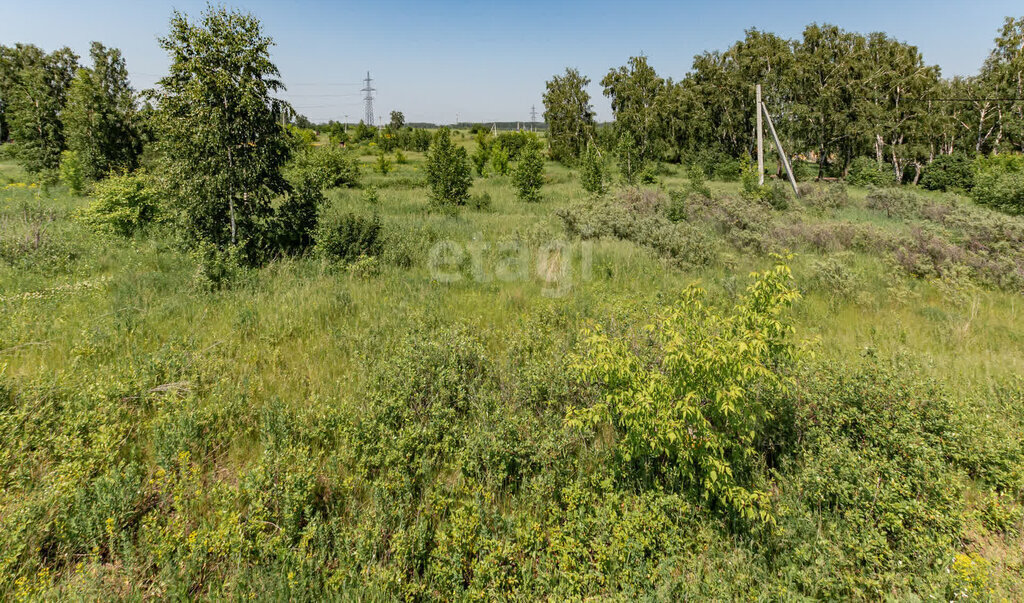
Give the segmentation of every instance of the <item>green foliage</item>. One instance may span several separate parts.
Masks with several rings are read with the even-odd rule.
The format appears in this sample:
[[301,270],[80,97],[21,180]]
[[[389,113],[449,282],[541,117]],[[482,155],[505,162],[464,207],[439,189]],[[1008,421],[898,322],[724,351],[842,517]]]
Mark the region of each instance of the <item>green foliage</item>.
[[1024,214],[1024,155],[1000,155],[977,160],[975,183],[971,191],[972,198],[979,203],[1010,214]]
[[275,230],[278,248],[285,254],[295,254],[304,252],[313,245],[320,209],[325,199],[322,191],[315,181],[307,179],[301,181],[288,192],[276,213],[277,224]]
[[142,150],[142,140],[136,108],[136,96],[130,85],[125,62],[119,50],[106,48],[98,42],[93,42],[90,51],[93,67],[79,69],[69,88],[66,107],[62,113],[68,148],[77,155],[82,165],[84,177],[92,181],[115,171],[132,171],[137,167]]
[[874,159],[867,157],[857,157],[851,162],[846,180],[848,184],[855,186],[882,186],[892,183],[893,179],[892,175]]
[[548,137],[552,159],[566,163],[572,163],[585,153],[594,128],[594,112],[586,88],[590,83],[590,79],[582,75],[575,69],[567,68],[563,76],[557,75],[547,82],[543,100],[545,108],[544,119],[548,127]]
[[595,239],[603,237],[613,237],[634,242],[652,249],[659,254],[681,264],[706,265],[714,259],[716,253],[713,241],[707,234],[695,226],[684,222],[675,222],[662,212],[664,202],[658,194],[649,190],[631,188],[623,190],[613,199],[603,198],[573,206],[557,212],[562,221],[567,234],[585,239]]
[[580,179],[583,189],[589,193],[596,196],[600,196],[607,192],[608,181],[604,160],[594,145],[588,145],[582,157],[580,164]]
[[627,131],[622,134],[619,139],[616,151],[621,179],[628,185],[635,185],[646,168],[646,162],[643,155],[640,150],[632,133]]
[[280,170],[288,159],[289,147],[285,130],[278,124],[286,106],[273,95],[281,87],[278,70],[268,57],[272,40],[263,34],[259,21],[251,15],[211,6],[195,24],[178,11],[171,18],[171,32],[159,42],[172,59],[168,76],[161,79],[156,90],[157,122],[163,167],[177,211],[182,234],[190,241],[207,241],[220,247],[240,245],[245,249],[241,259],[254,263],[263,261],[273,222],[272,199],[287,188]]
[[159,194],[151,178],[142,172],[113,176],[96,184],[93,189],[93,201],[81,213],[81,219],[97,230],[127,237],[132,236],[155,222],[160,214],[159,205]]
[[776,210],[783,210],[788,208],[788,197],[784,188],[776,183],[763,185],[759,184],[757,170],[748,156],[744,155],[741,161],[741,196],[748,200],[762,203]]
[[921,199],[912,192],[889,188],[876,189],[872,188],[865,202],[868,208],[886,212],[886,216],[890,218],[906,218],[911,216],[921,207]]
[[400,165],[404,165],[408,163],[408,159],[401,149],[395,149],[395,163]]
[[332,261],[349,263],[355,261],[362,256],[376,256],[381,252],[383,239],[383,226],[377,214],[367,217],[351,213],[329,215],[321,218],[315,237],[316,252],[319,256]]
[[530,202],[538,202],[541,198],[540,192],[544,181],[544,160],[541,154],[539,141],[532,141],[521,153],[513,174],[513,183],[518,198],[523,201]]
[[511,172],[510,154],[507,148],[501,144],[496,143],[492,145],[490,152],[490,163],[492,171],[496,174],[502,176],[506,176]]
[[488,130],[483,130],[475,133],[474,139],[476,146],[471,156],[471,158],[477,177],[485,177],[486,167],[491,155],[491,149],[492,143]]
[[359,182],[360,170],[358,158],[345,148],[329,146],[310,147],[295,156],[284,168],[284,175],[294,187],[304,182],[309,182],[321,189],[358,186]]
[[974,168],[973,161],[965,155],[958,154],[939,155],[926,167],[920,180],[920,185],[925,189],[942,191],[955,190],[970,191],[974,184]]
[[79,154],[74,151],[63,151],[61,154],[61,159],[59,171],[61,181],[76,195],[80,194],[84,191],[86,180],[86,168]]
[[451,131],[447,128],[440,128],[435,135],[426,159],[427,184],[430,190],[431,203],[436,207],[453,208],[465,204],[469,196],[469,189],[472,184],[472,177],[465,148],[454,144],[451,140]]
[[4,116],[16,156],[24,168],[32,174],[58,169],[61,153],[66,147],[64,126],[62,115],[66,105],[68,92],[78,67],[78,56],[66,47],[47,54],[36,46],[17,44],[13,49],[5,49],[0,65],[3,72],[0,92],[4,97]]
[[582,381],[597,386],[601,396],[592,406],[570,410],[566,418],[570,425],[600,432],[607,427],[614,434],[616,471],[622,480],[689,493],[698,501],[711,503],[735,518],[755,526],[774,523],[769,492],[757,480],[765,459],[758,447],[773,416],[773,401],[786,394],[792,382],[789,370],[797,354],[792,338],[793,328],[782,312],[800,297],[792,283],[789,268],[781,264],[757,277],[732,313],[723,315],[703,304],[704,291],[690,286],[673,307],[644,328],[651,338],[650,348],[638,350],[629,340],[615,340],[599,329],[586,334],[584,353],[572,362]]
[[390,119],[389,126],[392,130],[397,132],[402,129],[405,125],[405,118],[404,114],[400,111],[395,110],[390,112]]
[[376,167],[377,171],[382,175],[386,175],[392,171],[392,164],[390,160],[383,151],[378,154],[377,158]]

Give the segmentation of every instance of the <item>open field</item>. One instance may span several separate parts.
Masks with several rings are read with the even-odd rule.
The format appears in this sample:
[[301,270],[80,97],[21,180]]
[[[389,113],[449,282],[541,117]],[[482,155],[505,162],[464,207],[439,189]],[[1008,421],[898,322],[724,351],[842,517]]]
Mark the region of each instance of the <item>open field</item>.
[[[328,190],[325,212],[379,213],[387,238],[381,254],[345,266],[307,255],[240,270],[225,288],[211,291],[197,275],[197,263],[168,230],[156,229],[127,239],[96,233],[74,216],[89,202],[58,185],[41,190],[10,164],[0,165],[0,386],[2,590],[26,597],[182,596],[492,598],[504,596],[714,598],[957,597],[1022,598],[1021,515],[1024,335],[1019,284],[939,257],[937,273],[911,274],[928,262],[899,255],[923,232],[967,250],[972,224],[997,219],[1005,230],[1024,229],[1024,221],[1000,216],[949,194],[915,192],[916,207],[892,217],[858,187],[821,203],[823,184],[779,210],[742,199],[738,183],[711,182],[712,203],[686,199],[687,223],[710,245],[702,263],[620,235],[582,238],[566,230],[563,216],[601,205],[581,189],[576,171],[548,161],[541,203],[517,201],[506,176],[477,178],[471,193],[490,195],[491,207],[448,215],[428,211],[421,154],[413,152],[387,176],[372,172],[375,155],[365,153],[361,187]],[[588,345],[584,332],[596,324],[639,347],[646,340],[640,328],[674,303],[687,285],[701,283],[709,306],[727,314],[754,278],[777,262],[772,253],[785,254],[802,297],[783,315],[804,347],[788,394],[772,402],[773,415],[757,444],[765,454],[746,479],[769,494],[772,522],[749,525],[669,478],[637,477],[617,455],[615,431],[574,426],[569,408],[590,405],[598,393],[575,369]],[[642,216],[664,213],[688,181],[678,166],[664,166],[654,185],[610,191],[605,202]],[[466,254],[438,263],[438,243]],[[1015,258],[1020,240],[999,252]],[[945,220],[959,210],[971,221]]]

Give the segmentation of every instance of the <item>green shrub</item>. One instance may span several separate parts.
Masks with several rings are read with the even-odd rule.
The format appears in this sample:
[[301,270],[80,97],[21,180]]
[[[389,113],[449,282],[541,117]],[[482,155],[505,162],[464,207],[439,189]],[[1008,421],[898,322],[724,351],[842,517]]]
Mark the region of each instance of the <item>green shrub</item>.
[[561,219],[568,235],[588,239],[614,237],[648,247],[663,256],[683,264],[706,265],[716,256],[714,240],[706,233],[695,226],[684,222],[673,223],[662,211],[664,203],[659,194],[641,189],[626,189],[615,199],[604,198],[558,210],[557,214]]
[[966,474],[950,460],[957,454],[966,411],[950,395],[911,364],[868,359],[853,367],[832,364],[816,367],[803,382],[807,385],[795,414],[801,444],[791,472],[787,468],[783,500],[792,515],[779,521],[787,534],[778,544],[793,551],[809,538],[815,542],[808,553],[818,560],[822,554],[832,560],[829,569],[809,577],[804,589],[823,599],[884,598],[887,593],[920,589],[924,583],[913,584],[933,568],[942,567],[960,545],[965,515],[963,491]]
[[352,187],[358,185],[360,172],[358,159],[348,150],[340,147],[328,146],[309,147],[299,153],[295,157],[284,169],[285,177],[296,187],[306,180],[321,189],[340,187]]
[[392,170],[392,166],[391,162],[383,151],[378,154],[376,165],[376,168],[379,173],[386,176]]
[[472,177],[465,148],[454,144],[451,140],[451,131],[447,128],[440,128],[435,135],[426,159],[427,184],[430,190],[431,203],[435,207],[454,208],[465,204],[469,196],[469,189],[472,183]]
[[479,178],[485,176],[487,164],[490,158],[492,142],[489,134],[486,130],[475,133],[475,137],[476,146],[471,156],[471,159],[476,173]]
[[380,217],[376,214],[371,217],[362,216],[351,213],[321,217],[316,234],[315,248],[318,255],[328,260],[348,263],[354,261],[361,256],[376,256],[382,251],[383,227]]
[[61,158],[59,170],[60,174],[60,179],[69,189],[73,194],[80,195],[84,190],[86,177],[85,176],[86,167],[77,152],[65,150],[61,154]]
[[490,153],[490,160],[491,168],[496,175],[507,176],[510,172],[511,168],[510,159],[510,154],[507,148],[500,144],[495,143],[491,148]]
[[783,210],[788,208],[788,196],[783,186],[777,183],[762,185],[758,184],[758,176],[756,168],[752,163],[749,157],[744,156],[741,161],[741,196],[748,200],[762,203],[774,209]]
[[925,189],[942,191],[955,190],[970,191],[974,184],[974,162],[965,155],[959,154],[953,155],[939,155],[925,168],[919,183]]
[[895,179],[884,166],[879,164],[876,160],[868,157],[857,157],[851,162],[846,180],[848,184],[855,186],[881,186],[893,183]]
[[275,213],[275,232],[278,249],[287,254],[302,253],[313,245],[320,208],[324,201],[323,192],[313,182],[305,181],[287,193],[285,198]]
[[907,218],[915,215],[922,205],[920,197],[912,192],[894,188],[872,188],[866,199],[866,206],[870,209],[884,211],[888,218]]
[[1024,214],[1024,155],[999,155],[977,159],[974,186],[971,191],[972,198],[977,202],[1010,214]]
[[583,189],[593,195],[601,196],[607,191],[607,177],[606,170],[603,159],[595,145],[588,145],[581,159],[580,170],[580,178]]
[[395,153],[395,162],[400,165],[408,164],[408,159],[401,149],[396,149],[394,155]]
[[513,184],[516,190],[517,196],[520,200],[528,202],[538,202],[541,197],[540,192],[544,179],[544,160],[541,154],[540,145],[536,140],[532,140],[521,152],[513,174]]
[[587,333],[582,354],[572,362],[582,381],[598,388],[599,400],[589,407],[569,409],[567,423],[599,433],[608,428],[614,435],[614,457],[619,478],[635,484],[655,484],[691,494],[696,501],[708,501],[743,523],[755,526],[774,523],[770,495],[760,479],[764,453],[757,448],[773,415],[773,401],[783,396],[792,383],[788,370],[796,356],[792,327],[781,313],[801,296],[793,286],[788,266],[780,265],[758,276],[732,314],[722,314],[703,303],[704,292],[691,286],[678,302],[643,330],[651,334],[652,348],[639,350],[631,341],[610,338],[601,328]]
[[158,219],[159,214],[157,194],[153,181],[148,175],[139,172],[129,174],[112,176],[96,184],[93,191],[93,201],[79,214],[82,220],[97,230],[129,237],[151,225]]

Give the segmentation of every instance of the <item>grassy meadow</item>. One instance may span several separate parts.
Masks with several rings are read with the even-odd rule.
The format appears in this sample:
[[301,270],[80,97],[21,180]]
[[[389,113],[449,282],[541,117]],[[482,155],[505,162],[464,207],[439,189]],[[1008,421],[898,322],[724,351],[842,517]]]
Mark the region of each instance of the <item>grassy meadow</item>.
[[[599,201],[583,190],[576,170],[548,161],[540,203],[520,202],[507,176],[476,177],[471,204],[453,216],[428,210],[423,154],[412,152],[387,175],[375,172],[376,152],[357,148],[363,163],[360,187],[328,190],[324,213],[380,214],[385,235],[381,253],[347,265],[316,257],[280,258],[259,269],[238,269],[222,287],[205,286],[195,256],[164,226],[127,238],[96,232],[77,216],[91,201],[58,185],[36,185],[12,163],[0,163],[0,588],[4,598],[504,599],[799,599],[1016,600],[1024,597],[1024,441],[1024,297],[1024,219],[997,214],[953,194],[807,183],[802,197],[775,208],[743,198],[740,183],[709,181],[711,196],[681,193],[692,185],[683,166],[660,165],[654,182],[633,190],[616,185]],[[782,261],[802,296],[781,316],[800,344],[791,387],[776,397],[747,480],[768,494],[773,521],[761,526],[738,520],[692,487],[634,472],[618,455],[616,425],[576,426],[566,417],[601,398],[601,384],[584,380],[577,369],[596,325],[634,350],[649,345],[644,329],[696,282],[709,309],[727,316],[756,279]],[[624,214],[633,226],[604,228]],[[462,131],[455,139],[472,148],[472,136]]]

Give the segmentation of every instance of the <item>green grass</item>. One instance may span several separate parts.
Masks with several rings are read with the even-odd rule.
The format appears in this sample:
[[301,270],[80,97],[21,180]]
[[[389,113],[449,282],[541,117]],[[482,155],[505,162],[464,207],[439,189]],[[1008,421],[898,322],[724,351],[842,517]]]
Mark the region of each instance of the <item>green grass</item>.
[[[564,409],[578,393],[566,364],[584,329],[597,322],[627,333],[673,301],[686,285],[699,281],[719,308],[731,306],[756,272],[772,266],[774,259],[716,236],[717,260],[703,267],[671,261],[630,240],[592,240],[592,274],[559,298],[547,296],[534,252],[549,241],[569,239],[556,212],[589,202],[572,170],[548,162],[541,203],[519,203],[507,177],[476,178],[472,194],[489,193],[492,208],[451,217],[428,212],[421,153],[405,152],[410,161],[386,176],[374,173],[375,155],[364,155],[362,189],[329,190],[328,203],[337,210],[380,213],[389,233],[424,235],[409,268],[381,261],[379,273],[365,276],[313,257],[280,260],[242,274],[230,289],[212,293],[195,286],[196,263],[169,232],[157,232],[127,240],[103,237],[74,219],[75,211],[89,202],[55,186],[47,190],[11,185],[28,177],[11,164],[0,164],[0,397],[3,481],[0,592],[29,597],[211,596],[489,598],[514,590],[530,597],[737,597],[741,598],[943,596],[961,586],[949,563],[880,572],[874,563],[850,561],[846,543],[868,557],[879,549],[854,534],[820,533],[812,559],[792,538],[740,531],[688,495],[609,488],[602,443],[563,427]],[[1007,429],[1024,422],[1024,411],[997,400],[1024,370],[1021,293],[958,279],[917,279],[900,270],[887,249],[824,253],[799,245],[790,264],[804,297],[790,314],[799,339],[813,340],[801,387],[830,366],[861,366],[867,358],[910,358],[918,373]],[[1020,490],[1008,489],[1003,504],[1011,528],[995,529],[977,511],[991,491],[981,473],[963,474],[964,526],[947,550],[986,559],[972,566],[998,598],[1022,597]],[[866,191],[851,189],[848,204],[832,212],[815,212],[802,202],[770,215],[773,225],[854,223],[898,236],[913,231],[920,219],[891,219],[865,206]],[[437,282],[428,265],[429,242],[487,243],[483,283],[465,266],[455,283]],[[523,240],[531,251],[528,279],[493,279],[496,245]],[[839,292],[823,281],[821,261],[835,259],[852,275],[850,289]],[[849,582],[815,587],[815,554]],[[790,506],[795,468],[777,467],[778,494]],[[671,191],[686,185],[682,170],[671,168],[656,187]],[[715,198],[738,198],[738,184],[710,182]],[[437,390],[403,392],[420,369]],[[369,430],[377,424],[392,441],[378,450]],[[378,188],[378,205],[366,205],[364,188]],[[478,361],[481,381],[467,381]],[[405,402],[383,414],[388,400]]]

